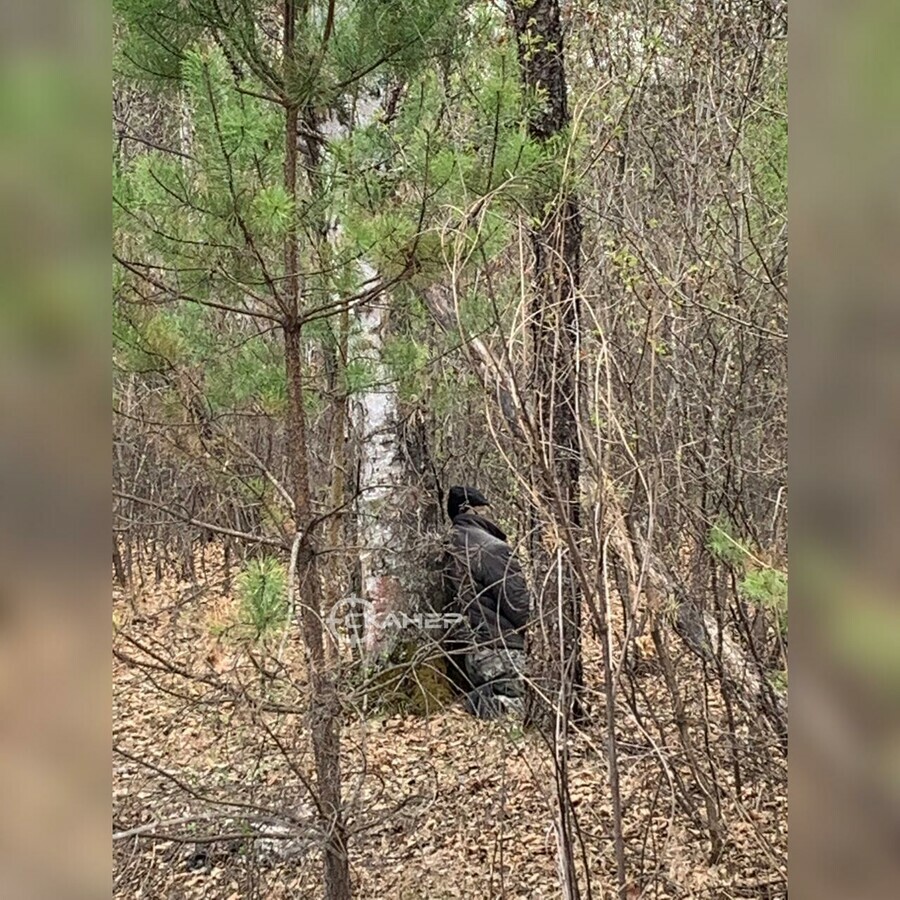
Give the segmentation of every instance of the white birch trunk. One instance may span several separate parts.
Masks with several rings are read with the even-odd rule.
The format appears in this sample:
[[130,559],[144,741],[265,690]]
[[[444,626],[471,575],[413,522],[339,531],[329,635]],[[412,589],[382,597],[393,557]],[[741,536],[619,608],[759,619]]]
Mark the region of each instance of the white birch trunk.
[[[363,651],[371,659],[388,654],[393,646],[396,633],[385,620],[386,615],[399,613],[403,607],[403,593],[397,563],[403,543],[401,499],[404,493],[405,473],[398,432],[398,392],[382,360],[387,312],[382,302],[361,308],[358,318],[361,333],[356,346],[356,355],[366,360],[371,385],[356,396],[352,408],[354,424],[360,437],[360,478],[357,510],[360,545],[363,595],[368,604],[363,637]],[[375,271],[364,262],[361,266],[365,280],[375,277]]]
[[[388,321],[387,298],[383,297],[356,309],[355,316],[358,330],[350,337],[350,357],[365,360],[369,386],[354,396],[350,405],[351,426],[359,438],[360,460],[357,511],[363,598],[367,604],[363,635],[363,653],[371,660],[388,655],[395,644],[396,631],[384,617],[399,613],[404,608],[404,595],[398,570],[398,561],[404,544],[402,522],[405,469],[398,430],[398,392],[383,362],[384,339]],[[354,126],[365,127],[374,121],[381,104],[376,98],[365,96],[357,102],[353,115]],[[347,128],[333,118],[322,126],[324,136],[338,139],[346,135]],[[361,260],[360,267],[363,282],[374,281],[377,273],[369,263]],[[339,239],[341,223],[335,223],[332,231],[334,239]]]

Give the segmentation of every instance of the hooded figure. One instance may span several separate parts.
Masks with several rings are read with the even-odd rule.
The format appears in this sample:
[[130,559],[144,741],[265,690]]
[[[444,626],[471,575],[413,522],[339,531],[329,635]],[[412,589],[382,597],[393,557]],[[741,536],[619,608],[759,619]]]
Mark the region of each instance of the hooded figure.
[[498,526],[474,511],[489,504],[481,492],[472,487],[454,486],[449,491],[448,512],[452,525],[444,572],[447,600],[446,611],[458,614],[462,620],[450,630],[445,642],[448,658],[448,673],[460,691],[465,694],[469,711],[482,718],[493,718],[511,710],[520,710],[524,689],[523,677],[525,633],[530,614],[531,598],[520,564],[506,540],[506,535]]

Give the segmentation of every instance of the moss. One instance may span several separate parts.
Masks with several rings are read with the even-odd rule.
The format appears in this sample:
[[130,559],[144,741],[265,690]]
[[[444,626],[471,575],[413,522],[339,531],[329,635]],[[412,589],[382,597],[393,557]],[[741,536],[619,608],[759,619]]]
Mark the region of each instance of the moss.
[[403,713],[408,715],[427,716],[450,705],[455,698],[447,677],[445,660],[438,654],[425,654],[421,647],[410,641],[396,647],[390,661],[382,665],[367,681],[367,696],[370,702],[370,708],[381,714]]

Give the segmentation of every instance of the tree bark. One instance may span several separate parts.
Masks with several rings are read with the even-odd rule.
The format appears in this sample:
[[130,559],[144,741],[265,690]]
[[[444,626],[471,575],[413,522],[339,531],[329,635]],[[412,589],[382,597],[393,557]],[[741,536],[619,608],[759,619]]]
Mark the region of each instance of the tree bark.
[[[577,196],[552,177],[533,203],[531,234],[534,261],[531,326],[533,352],[532,387],[539,438],[532,485],[538,498],[533,556],[537,572],[537,620],[531,645],[531,678],[535,686],[529,705],[528,719],[549,728],[557,704],[563,714],[582,714],[580,696],[583,681],[580,642],[581,618],[581,590],[559,530],[570,529],[576,535],[580,528],[580,447],[578,421],[579,395],[579,294],[582,228]],[[569,126],[562,32],[558,0],[513,0],[510,5],[524,89],[531,108],[528,123],[529,136],[544,144],[564,134]]]
[[[355,398],[354,409],[360,440],[360,491],[357,503],[363,594],[368,604],[363,644],[363,651],[368,661],[373,663],[390,655],[397,635],[396,630],[383,628],[386,615],[406,611],[407,599],[399,574],[398,563],[409,543],[403,515],[407,479],[399,439],[399,414],[397,389],[382,361],[384,332],[387,326],[386,310],[381,303],[373,303],[360,308],[359,317],[362,333],[355,347],[358,357],[366,360],[370,374],[370,385]],[[376,275],[371,266],[362,261],[361,269],[367,279]]]
[[309,725],[315,765],[321,825],[325,837],[324,858],[324,884],[326,900],[344,900],[351,897],[351,890],[341,792],[340,746],[340,705],[335,683],[326,663],[321,608],[322,592],[314,540],[309,528],[312,518],[308,473],[307,445],[300,335],[300,326],[294,325],[284,330],[288,401],[287,441],[292,496],[295,506],[295,528],[302,535],[297,553],[297,574],[302,632],[306,649],[309,681]]

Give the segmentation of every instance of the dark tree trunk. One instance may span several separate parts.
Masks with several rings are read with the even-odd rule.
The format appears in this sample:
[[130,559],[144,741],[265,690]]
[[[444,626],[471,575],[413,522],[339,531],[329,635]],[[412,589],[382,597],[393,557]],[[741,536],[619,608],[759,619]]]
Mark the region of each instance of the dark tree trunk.
[[[574,537],[580,528],[580,447],[578,425],[579,381],[579,295],[582,228],[577,196],[551,176],[534,203],[532,233],[534,276],[531,314],[533,351],[532,392],[539,435],[533,481],[539,501],[533,549],[538,576],[537,613],[543,626],[534,628],[530,657],[531,677],[536,689],[530,697],[528,719],[549,728],[559,703],[562,715],[582,715],[580,695],[583,682],[580,643],[581,617],[581,591],[563,535],[566,530]],[[528,124],[530,137],[544,143],[565,133],[569,124],[562,32],[558,0],[512,0],[510,8],[516,36],[523,84],[529,105],[537,95],[543,101],[532,106]]]
[[[286,430],[286,450],[296,534],[301,536],[297,554],[296,574],[303,637],[307,652],[309,687],[309,727],[316,771],[317,803],[324,840],[324,895],[327,900],[350,900],[351,891],[346,828],[342,806],[340,756],[340,706],[335,682],[326,661],[321,610],[322,590],[315,543],[309,474],[309,461],[301,347],[301,287],[298,233],[290,228],[284,245],[285,286],[281,300],[285,318],[283,324],[288,407]],[[298,107],[289,101],[286,106],[284,184],[297,210]],[[289,72],[295,65],[297,0],[284,0],[283,52],[285,68]]]
[[[566,184],[566,174],[555,159],[548,166],[547,181],[533,200],[531,233],[534,261],[531,309],[533,418],[537,433],[533,448],[532,488],[537,499],[532,544],[535,569],[536,621],[532,628],[528,662],[530,687],[525,719],[546,735],[554,752],[557,805],[556,833],[561,889],[566,900],[579,900],[580,890],[575,861],[578,826],[568,793],[568,729],[572,718],[582,719],[581,590],[571,555],[580,531],[579,352],[579,293],[582,228],[577,196]],[[529,137],[545,145],[566,134],[569,124],[562,32],[558,0],[511,0],[509,8],[515,32],[523,85],[529,109]]]
[[120,550],[118,540],[113,532],[112,541],[112,558],[115,577],[118,584],[124,588],[127,584],[127,577],[125,568]]
[[296,531],[303,534],[297,556],[297,581],[303,639],[306,646],[309,671],[309,726],[315,763],[318,801],[325,838],[324,858],[324,883],[326,900],[349,900],[351,890],[341,792],[340,747],[340,705],[335,683],[326,661],[321,610],[322,589],[314,540],[309,528],[312,517],[309,486],[306,423],[303,402],[304,396],[299,325],[285,328],[285,349],[288,386],[288,412],[287,437],[292,497],[295,505]]

